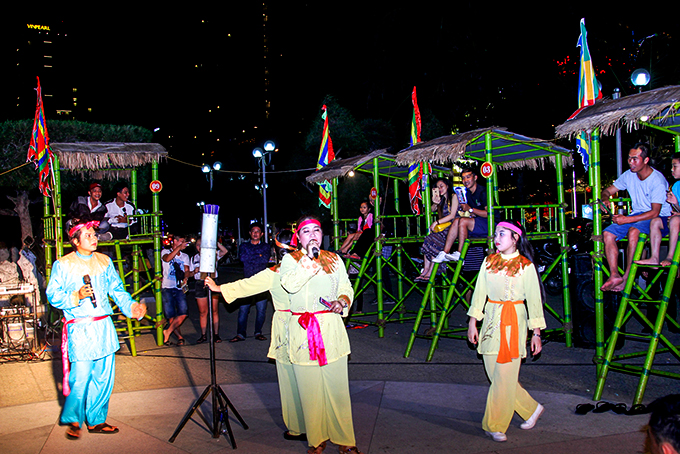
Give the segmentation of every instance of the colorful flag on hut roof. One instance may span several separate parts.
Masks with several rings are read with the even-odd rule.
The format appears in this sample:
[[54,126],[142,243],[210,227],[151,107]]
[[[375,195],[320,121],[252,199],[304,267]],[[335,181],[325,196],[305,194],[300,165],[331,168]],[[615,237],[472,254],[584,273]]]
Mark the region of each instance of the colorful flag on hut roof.
[[[332,142],[329,132],[327,110],[326,104],[322,108],[323,112],[322,117],[324,120],[323,134],[317,166],[317,170],[318,170],[324,167],[334,160],[335,155],[334,154]],[[330,208],[331,203],[332,187],[331,183],[327,180],[317,184],[319,185],[319,199],[320,205]]]
[[[420,207],[418,201],[422,199],[420,188],[423,175],[423,163],[413,163],[409,168],[408,178],[409,196],[412,211],[416,214],[420,214]],[[411,125],[410,146],[413,146],[421,141],[420,135],[421,133],[421,117],[417,102],[416,87],[414,86],[412,93],[413,112]]]
[[49,192],[51,188],[51,184],[50,168],[52,167],[53,155],[49,147],[49,138],[46,126],[39,78],[37,78],[38,84],[37,89],[37,103],[35,116],[31,139],[27,157],[27,162],[34,161],[39,173],[39,178],[38,187],[41,193],[45,196],[50,196]]
[[[595,104],[596,100],[601,99],[602,95],[595,73],[587,42],[587,34],[585,26],[585,20],[582,18],[580,22],[581,33],[576,46],[580,48],[580,65],[578,95],[578,109],[568,119],[574,118],[578,113],[586,107]],[[582,157],[582,161],[586,170],[589,166],[590,142],[587,132],[581,132],[577,138],[577,150]]]

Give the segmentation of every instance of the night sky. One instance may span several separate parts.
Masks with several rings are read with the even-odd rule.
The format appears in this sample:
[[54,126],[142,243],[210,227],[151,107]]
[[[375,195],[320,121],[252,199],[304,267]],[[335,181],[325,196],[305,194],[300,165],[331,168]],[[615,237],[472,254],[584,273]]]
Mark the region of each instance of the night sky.
[[[95,12],[75,13],[58,8],[20,18],[16,23],[63,20],[73,42],[72,71],[93,106],[92,121],[160,128],[154,139],[168,148],[171,156],[195,164],[220,159],[227,170],[257,171],[257,162],[250,154],[253,147],[269,138],[276,140],[280,150],[272,162],[276,170],[290,169],[291,156],[302,152],[304,138],[319,115],[324,96],[330,94],[358,119],[374,118],[390,121],[406,148],[411,111],[410,92],[417,85],[420,109],[429,111],[449,131],[497,125],[528,136],[552,139],[555,126],[563,122],[577,107],[579,19],[585,16],[590,50],[606,97],[618,86],[624,95],[633,93],[628,77],[634,68],[652,66],[652,88],[680,83],[680,70],[675,33],[678,26],[670,15],[659,11],[614,11],[608,3],[524,3],[523,7],[495,9],[492,2],[416,2],[401,6],[394,2],[288,2],[269,5],[267,22],[270,114],[268,122],[264,118],[264,70],[261,1],[204,10],[169,8],[94,7]],[[171,162],[162,168],[164,212],[172,219],[167,200],[193,206],[209,189],[199,169]],[[220,173],[212,198],[249,218],[261,212],[261,198],[254,189],[230,185]],[[277,176],[268,179],[276,216],[284,217],[285,191],[276,190]],[[315,155],[304,167],[315,166]],[[0,113],[11,118],[4,104]],[[644,36],[657,35],[639,45]]]

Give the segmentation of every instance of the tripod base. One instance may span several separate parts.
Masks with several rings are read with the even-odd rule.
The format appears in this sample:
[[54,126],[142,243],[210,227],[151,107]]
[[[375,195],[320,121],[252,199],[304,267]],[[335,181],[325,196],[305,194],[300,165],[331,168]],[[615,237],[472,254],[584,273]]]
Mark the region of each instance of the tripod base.
[[233,449],[236,449],[236,444],[229,420],[228,414],[229,408],[246,431],[249,428],[219,385],[215,384],[211,384],[206,388],[181,421],[173,434],[168,441],[172,443],[176,438],[189,420],[207,398],[210,393],[214,394],[212,403],[213,411],[212,423],[208,422],[200,411],[198,414],[211,431],[213,438],[219,438],[221,434],[227,433]]

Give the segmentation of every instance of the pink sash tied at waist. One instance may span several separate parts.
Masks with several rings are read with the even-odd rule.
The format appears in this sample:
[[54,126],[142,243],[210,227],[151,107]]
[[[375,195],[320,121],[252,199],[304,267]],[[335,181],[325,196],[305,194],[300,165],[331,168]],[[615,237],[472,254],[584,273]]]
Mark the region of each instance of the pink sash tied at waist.
[[63,392],[64,396],[68,396],[71,390],[69,385],[70,365],[68,350],[68,329],[67,325],[74,323],[88,323],[105,319],[109,317],[109,315],[103,316],[76,318],[67,321],[64,317],[62,320],[63,324],[61,340],[62,361],[63,373]]
[[310,355],[310,360],[318,360],[320,367],[328,364],[324,345],[320,330],[320,326],[316,317],[317,314],[334,313],[329,310],[322,310],[324,311],[310,312],[291,312],[292,315],[299,316],[298,322],[307,332],[308,343]]

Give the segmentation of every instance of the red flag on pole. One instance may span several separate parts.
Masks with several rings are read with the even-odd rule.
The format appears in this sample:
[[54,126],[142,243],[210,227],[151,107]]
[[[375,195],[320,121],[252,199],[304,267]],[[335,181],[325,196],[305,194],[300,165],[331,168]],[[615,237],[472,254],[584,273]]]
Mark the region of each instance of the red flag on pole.
[[38,186],[41,193],[45,196],[50,196],[51,182],[50,170],[52,166],[53,159],[53,155],[49,147],[49,138],[46,126],[39,78],[37,78],[38,84],[37,89],[37,103],[32,135],[27,157],[27,162],[34,161],[39,173],[39,181]]

